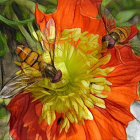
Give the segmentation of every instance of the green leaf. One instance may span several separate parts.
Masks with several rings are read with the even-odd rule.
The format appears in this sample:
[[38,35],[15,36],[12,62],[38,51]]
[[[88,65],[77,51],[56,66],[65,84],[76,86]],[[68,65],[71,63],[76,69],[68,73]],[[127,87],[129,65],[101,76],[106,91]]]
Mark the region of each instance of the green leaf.
[[[30,0],[14,0],[16,3],[26,8],[24,9],[27,10],[28,9],[33,13],[35,13],[35,7],[36,3]],[[46,7],[42,5],[38,4],[39,9],[43,12],[47,11],[46,10]],[[53,1],[57,1],[55,0],[49,0],[53,2]],[[26,12],[27,11],[25,11],[25,12]]]
[[[23,27],[25,26],[18,26],[19,29],[25,38],[26,38],[27,42],[32,49],[33,47],[33,51],[36,47],[36,44],[26,29],[26,28]],[[14,20],[19,21],[18,18],[14,12],[12,10],[13,18]]]
[[124,10],[124,8],[127,9],[132,9],[135,5],[135,0],[120,0],[121,4],[123,8]]
[[49,2],[53,4],[57,5],[57,0],[46,0]]
[[24,38],[22,34],[20,33],[22,32],[16,32],[16,39],[20,44],[22,42]]
[[140,40],[137,38],[133,38],[130,42],[133,52],[137,55],[140,55],[140,46],[139,43],[140,45]]
[[2,119],[6,116],[6,112],[5,108],[3,108],[0,104],[0,119]]
[[140,13],[140,11],[137,9],[131,9],[133,10],[128,10],[119,12],[116,17],[116,22],[117,22],[121,23],[126,22],[132,18],[135,14]]
[[8,50],[7,42],[5,37],[3,36],[1,32],[0,33],[0,57],[4,56]]
[[116,12],[117,14],[120,10],[120,8],[115,1],[111,1],[108,6],[109,11],[110,11],[113,16],[116,16]]
[[6,18],[1,15],[0,16],[0,21],[1,21],[8,25],[13,26],[24,25],[30,22],[33,22],[34,20],[34,18],[26,19],[28,20],[17,21],[13,21]]
[[102,3],[103,6],[107,6],[111,1],[112,0],[103,0]]
[[132,24],[128,22],[120,23],[116,21],[116,25],[117,27],[126,26],[131,26]]
[[56,6],[48,5],[47,7],[46,14],[54,13],[55,12],[57,7]]
[[0,4],[7,2],[9,0],[0,0]]
[[140,30],[140,23],[139,23],[136,25],[139,30]]

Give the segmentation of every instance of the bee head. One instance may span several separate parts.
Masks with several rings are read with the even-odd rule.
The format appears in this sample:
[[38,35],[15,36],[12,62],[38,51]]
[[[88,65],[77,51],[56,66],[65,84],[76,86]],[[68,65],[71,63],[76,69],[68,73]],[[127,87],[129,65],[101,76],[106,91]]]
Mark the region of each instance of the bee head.
[[62,76],[62,74],[61,70],[57,70],[53,65],[41,62],[40,65],[40,70],[42,74],[43,77],[47,77],[52,79],[52,81],[51,79],[52,83],[56,83],[60,81]]
[[60,81],[62,76],[62,74],[61,70],[58,70],[55,76],[52,81],[54,83],[56,83]]
[[102,41],[103,47],[105,47],[109,49],[113,48],[114,47],[116,42],[113,37],[109,35],[105,35],[104,37],[103,35]]

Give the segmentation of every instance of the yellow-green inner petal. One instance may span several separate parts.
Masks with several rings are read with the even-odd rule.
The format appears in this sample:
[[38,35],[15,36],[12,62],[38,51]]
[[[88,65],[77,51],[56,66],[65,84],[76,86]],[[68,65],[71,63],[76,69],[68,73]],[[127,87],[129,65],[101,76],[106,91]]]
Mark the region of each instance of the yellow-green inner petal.
[[[111,58],[110,54],[106,55],[107,56],[102,56],[102,46],[99,45],[98,41],[99,35],[89,34],[86,32],[81,33],[81,28],[75,28],[73,29],[65,29],[62,33],[55,46],[55,54],[54,63],[56,68],[61,70],[62,74],[62,78],[59,82],[55,83],[51,83],[50,79],[44,78],[26,90],[31,92],[35,102],[35,100],[40,100],[43,105],[41,119],[43,119],[50,125],[56,118],[56,113],[62,114],[63,120],[60,124],[60,133],[63,129],[67,132],[69,128],[71,123],[77,123],[84,122],[84,120],[93,120],[94,116],[90,111],[89,108],[94,108],[95,105],[102,108],[106,108],[104,98],[107,98],[107,95],[103,94],[103,91],[110,91],[111,83],[104,78],[107,74],[113,70],[113,68],[108,68],[102,69],[100,66],[104,65],[109,62],[110,58]],[[48,52],[46,52],[41,56],[46,63],[50,63],[50,57]],[[40,75],[41,73],[35,69],[33,75]],[[26,70],[25,69],[25,73],[31,73],[33,68],[30,69]]]

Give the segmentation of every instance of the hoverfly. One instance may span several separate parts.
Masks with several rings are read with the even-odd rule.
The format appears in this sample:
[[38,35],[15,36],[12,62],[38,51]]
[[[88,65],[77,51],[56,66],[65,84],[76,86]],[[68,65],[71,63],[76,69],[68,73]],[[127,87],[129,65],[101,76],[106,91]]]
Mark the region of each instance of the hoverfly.
[[[30,87],[44,78],[46,78],[50,79],[52,83],[55,83],[60,81],[62,77],[62,73],[61,70],[57,70],[55,67],[54,62],[55,48],[56,38],[55,23],[53,19],[49,19],[49,20],[47,23],[43,33],[43,50],[48,52],[50,57],[51,62],[49,63],[44,62],[41,55],[40,56],[37,52],[33,51],[29,48],[25,47],[21,45],[16,48],[16,52],[18,56],[19,56],[23,63],[27,64],[30,68],[33,68],[37,70],[41,73],[41,76],[38,76],[26,75],[26,73],[24,73],[24,71],[20,74],[16,76],[7,83],[0,92],[0,97],[3,98],[8,98],[13,96]],[[22,70],[22,66],[21,64],[21,68]]]
[[43,61],[43,60],[40,55],[36,52],[33,51],[29,48],[22,46],[18,46],[16,50],[16,52],[23,62],[27,63],[30,66],[38,70],[42,73],[42,77],[49,78],[51,78],[52,82],[52,83],[56,83],[56,82],[60,81],[60,80],[62,76],[62,74],[60,70],[56,70],[55,65],[54,67],[54,63],[52,64],[48,64],[44,62]]
[[[131,39],[139,32],[135,25],[131,26],[126,26],[116,27],[115,22],[113,18],[113,17],[108,10],[102,7],[101,8],[101,4],[98,4],[98,12],[100,17],[101,17],[105,27],[107,34],[105,34],[102,38],[102,43],[103,47],[108,49],[115,48],[118,52],[120,56],[120,53],[117,47],[115,46],[119,45],[122,45],[130,48],[130,44],[129,44]],[[121,55],[120,58],[121,62],[123,62],[121,58]],[[134,49],[136,48],[135,46]]]

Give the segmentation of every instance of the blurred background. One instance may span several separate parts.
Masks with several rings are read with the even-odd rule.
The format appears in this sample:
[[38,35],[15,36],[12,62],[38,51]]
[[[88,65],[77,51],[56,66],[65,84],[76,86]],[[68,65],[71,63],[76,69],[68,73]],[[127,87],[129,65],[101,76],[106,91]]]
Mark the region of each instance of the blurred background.
[[[40,50],[41,47],[37,40],[38,36],[38,32],[39,28],[36,26],[34,18],[34,14],[35,4],[38,3],[39,5],[39,9],[44,12],[47,13],[52,13],[56,10],[57,6],[57,0],[0,0],[0,88],[2,88],[5,83],[11,78],[12,78],[14,74],[18,69],[18,68],[14,63],[17,58],[15,51],[17,45],[22,44],[26,46],[30,46],[33,50]],[[103,7],[107,8],[109,10],[113,17],[116,22],[117,26],[125,26],[125,25],[129,26],[135,23],[140,31],[140,0],[103,0]],[[6,105],[9,103],[10,99],[0,99],[0,140],[10,140],[8,124],[9,115],[7,111],[6,110]],[[140,34],[139,33],[136,37],[136,41],[140,38]],[[139,55],[139,52],[134,52],[138,55]]]

